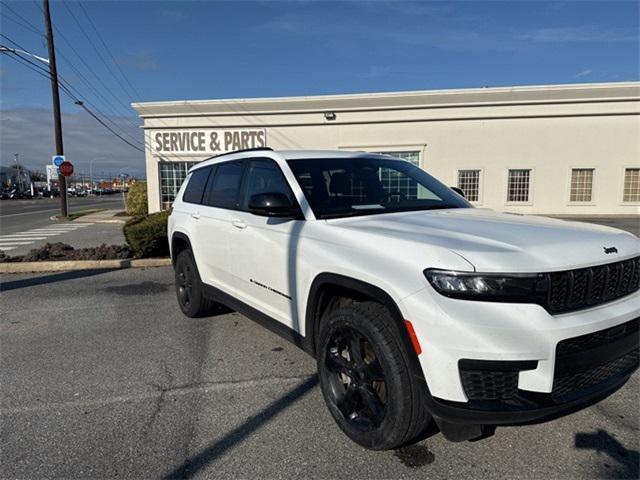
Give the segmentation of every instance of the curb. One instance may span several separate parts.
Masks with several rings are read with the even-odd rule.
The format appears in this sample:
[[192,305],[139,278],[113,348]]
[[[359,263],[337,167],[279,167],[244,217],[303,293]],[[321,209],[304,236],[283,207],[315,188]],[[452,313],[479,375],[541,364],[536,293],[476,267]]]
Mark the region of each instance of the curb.
[[0,263],[0,274],[5,273],[26,273],[49,272],[102,269],[152,268],[151,267],[171,266],[171,258],[151,258],[149,259],[126,259],[104,260],[86,260],[64,261],[56,261]]

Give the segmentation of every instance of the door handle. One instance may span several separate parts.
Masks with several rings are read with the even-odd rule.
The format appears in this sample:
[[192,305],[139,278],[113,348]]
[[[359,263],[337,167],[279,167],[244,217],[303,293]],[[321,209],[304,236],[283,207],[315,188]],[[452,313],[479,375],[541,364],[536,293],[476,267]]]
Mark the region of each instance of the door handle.
[[191,217],[197,220],[198,219],[200,218],[200,213],[198,212],[193,212],[192,214],[191,212]]
[[240,220],[233,220],[232,223],[233,226],[239,229],[243,229],[247,227],[247,224],[244,222]]

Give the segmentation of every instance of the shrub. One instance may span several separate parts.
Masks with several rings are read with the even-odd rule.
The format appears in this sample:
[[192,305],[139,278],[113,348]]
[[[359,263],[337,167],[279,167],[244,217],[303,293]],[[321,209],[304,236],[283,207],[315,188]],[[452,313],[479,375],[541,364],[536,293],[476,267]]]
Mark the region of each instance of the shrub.
[[130,216],[142,216],[148,214],[147,193],[147,182],[136,182],[131,185],[127,196],[126,207],[126,213]]
[[167,223],[169,212],[165,211],[142,217],[135,217],[126,222],[123,228],[125,238],[135,256],[139,258],[152,257],[160,257],[169,255],[169,248],[167,234]]

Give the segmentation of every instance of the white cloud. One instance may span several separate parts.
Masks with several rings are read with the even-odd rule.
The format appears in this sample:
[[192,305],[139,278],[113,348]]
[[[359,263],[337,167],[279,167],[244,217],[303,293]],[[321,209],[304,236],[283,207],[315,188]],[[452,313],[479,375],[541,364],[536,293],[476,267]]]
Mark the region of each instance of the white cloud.
[[[97,158],[93,163],[93,175],[117,173],[122,167],[127,167],[126,171],[138,177],[144,176],[145,170],[144,155],[121,141],[99,124],[85,112],[63,114],[63,140],[66,157],[74,164],[75,172],[88,174],[91,160]],[[0,163],[6,165],[13,163],[13,153],[20,153],[20,162],[28,168],[43,171],[55,152],[55,144],[53,134],[53,118],[50,109],[19,107],[0,111]],[[114,119],[127,134],[142,141],[142,130],[119,119]]]
[[590,69],[586,69],[584,70],[579,72],[574,75],[575,78],[578,78],[590,75],[592,72],[592,70]]

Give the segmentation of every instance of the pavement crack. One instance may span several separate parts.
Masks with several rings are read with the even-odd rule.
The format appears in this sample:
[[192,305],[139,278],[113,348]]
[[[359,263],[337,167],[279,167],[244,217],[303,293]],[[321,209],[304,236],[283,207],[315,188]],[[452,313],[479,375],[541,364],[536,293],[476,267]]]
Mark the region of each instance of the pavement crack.
[[[230,390],[237,390],[275,385],[286,385],[310,379],[316,375],[299,375],[286,377],[280,376],[271,376],[253,379],[217,382],[198,382],[186,383],[167,387],[156,384],[146,384],[153,390],[134,394],[119,395],[102,398],[83,400],[74,400],[59,402],[44,403],[32,405],[0,408],[0,415],[5,415],[72,408],[100,407],[112,404],[131,402],[137,402],[155,399],[157,405],[161,407],[168,397],[177,397],[194,394],[213,393]],[[159,410],[155,417],[159,415]]]

